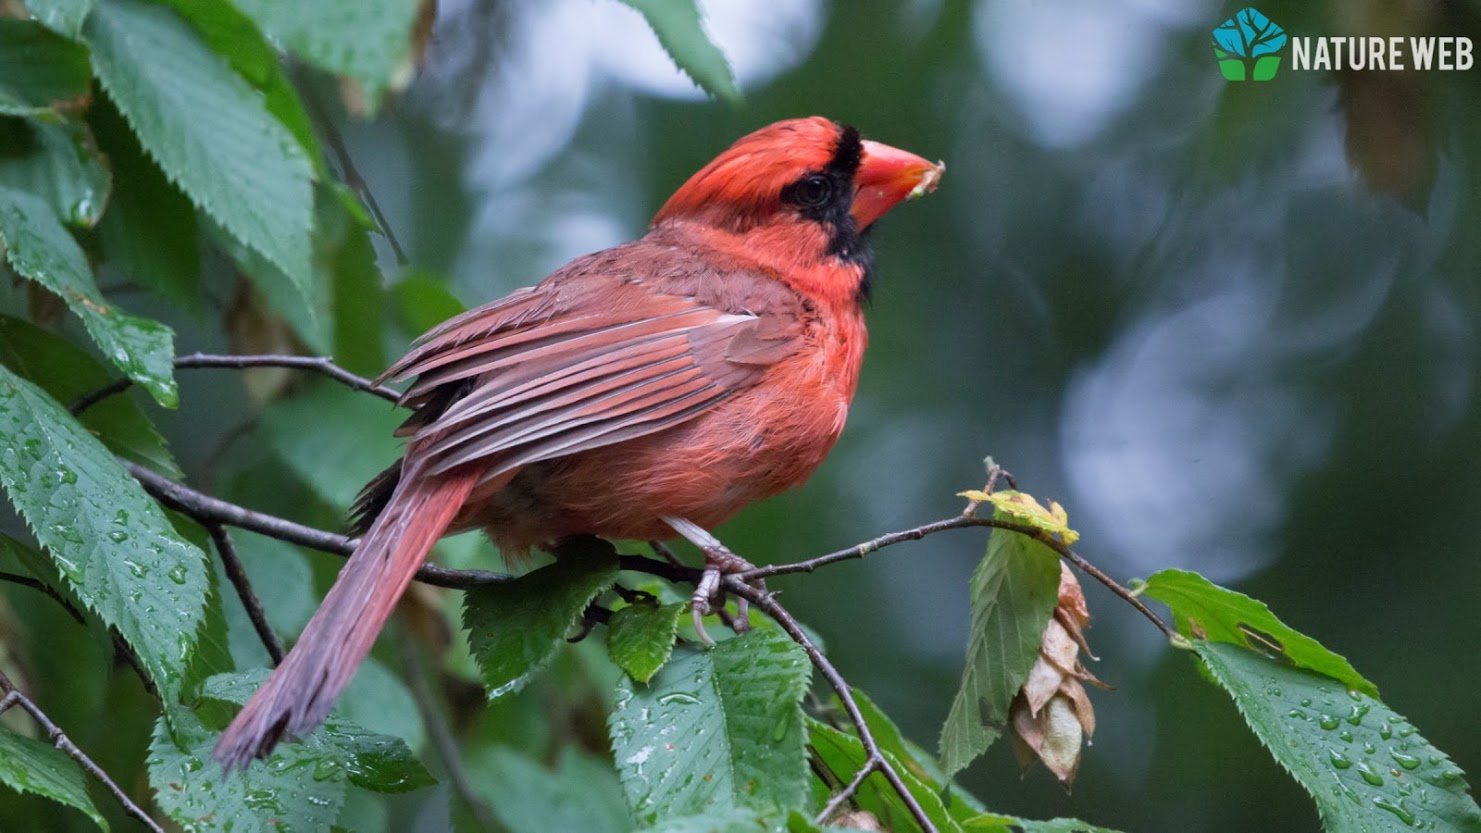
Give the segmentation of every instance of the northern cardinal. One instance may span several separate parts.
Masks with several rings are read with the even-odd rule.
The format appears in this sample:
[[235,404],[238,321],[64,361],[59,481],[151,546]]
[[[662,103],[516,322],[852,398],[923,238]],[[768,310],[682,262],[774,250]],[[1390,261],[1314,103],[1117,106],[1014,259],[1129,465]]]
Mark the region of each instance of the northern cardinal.
[[507,558],[577,534],[652,541],[682,535],[699,545],[712,569],[734,568],[708,532],[747,505],[805,481],[839,437],[856,386],[866,339],[863,307],[871,288],[871,225],[898,202],[933,190],[945,166],[861,137],[858,131],[821,117],[779,121],[742,138],[688,180],[663,206],[642,239],[576,259],[540,282],[451,319],[425,335],[382,378],[416,378],[402,399],[415,412],[399,432],[410,437],[403,459],[365,487],[359,507],[366,524],[359,545],[292,650],[222,734],[213,756],[231,770],[268,755],[283,735],[300,736],[322,723],[435,542],[451,532],[483,527]]

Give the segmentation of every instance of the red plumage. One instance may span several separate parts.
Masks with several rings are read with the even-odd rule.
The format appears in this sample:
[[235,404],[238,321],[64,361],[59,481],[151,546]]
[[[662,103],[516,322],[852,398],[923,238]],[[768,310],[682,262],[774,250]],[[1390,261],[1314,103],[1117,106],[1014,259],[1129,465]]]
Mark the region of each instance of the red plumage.
[[416,379],[403,399],[415,412],[401,431],[411,437],[404,460],[367,486],[361,507],[371,520],[359,546],[293,650],[222,735],[214,756],[230,768],[268,754],[281,736],[306,733],[323,720],[436,540],[449,532],[483,527],[509,558],[576,534],[641,540],[673,538],[676,520],[712,529],[750,503],[804,482],[834,446],[855,390],[866,338],[862,304],[870,278],[869,226],[897,202],[933,188],[943,166],[859,137],[856,131],[816,117],[776,123],[743,138],[692,177],[659,211],[648,234],[638,241],[579,258],[536,285],[462,314],[426,334],[385,376]]

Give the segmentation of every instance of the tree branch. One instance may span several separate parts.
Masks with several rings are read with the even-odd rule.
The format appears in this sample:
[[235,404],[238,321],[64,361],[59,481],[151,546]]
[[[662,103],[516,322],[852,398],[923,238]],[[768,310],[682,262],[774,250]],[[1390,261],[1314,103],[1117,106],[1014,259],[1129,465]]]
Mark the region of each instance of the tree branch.
[[110,791],[128,813],[133,816],[154,833],[163,833],[162,828],[125,793],[97,764],[69,739],[65,733],[32,701],[16,687],[4,672],[0,670],[0,691],[5,695],[0,701],[0,713],[12,706],[19,706],[46,732],[49,739],[57,748],[69,756]]
[[[191,517],[209,528],[212,524],[237,527],[308,548],[341,556],[351,555],[358,541],[342,535],[299,524],[279,517],[254,511],[194,490],[135,463],[124,462],[125,468],[149,493],[166,506]],[[431,564],[424,564],[415,575],[416,580],[432,585],[452,589],[463,589],[510,580],[510,575],[480,570],[454,570]]]
[[[257,367],[282,367],[316,372],[355,390],[371,393],[393,403],[400,402],[400,392],[350,372],[333,363],[331,357],[319,357],[265,354],[257,355],[225,355],[194,353],[189,355],[177,357],[174,364],[177,369],[200,369],[215,368],[238,369]],[[76,417],[100,402],[129,388],[134,383],[130,377],[123,377],[79,397],[70,407],[71,413]]]
[[225,526],[218,522],[206,526],[223,564],[225,571],[246,611],[253,626],[269,655],[274,666],[281,664],[285,654],[283,645],[268,623],[265,612],[251,585],[243,565],[239,558]]

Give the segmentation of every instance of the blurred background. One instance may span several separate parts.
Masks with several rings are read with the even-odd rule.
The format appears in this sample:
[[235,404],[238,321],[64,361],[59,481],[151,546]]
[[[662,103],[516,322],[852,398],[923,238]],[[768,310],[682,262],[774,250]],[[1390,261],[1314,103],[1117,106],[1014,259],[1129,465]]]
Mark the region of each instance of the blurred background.
[[[893,212],[875,234],[878,273],[864,378],[841,445],[807,487],[749,510],[717,535],[756,562],[796,560],[959,512],[958,491],[981,486],[988,453],[1014,473],[1025,490],[1064,503],[1085,556],[1121,581],[1185,567],[1267,602],[1283,620],[1344,655],[1461,768],[1481,774],[1481,562],[1474,532],[1481,515],[1481,343],[1481,72],[1328,73],[1282,70],[1271,82],[1226,83],[1212,54],[1211,30],[1242,6],[1198,0],[702,1],[709,32],[731,60],[745,103],[709,101],[676,71],[637,12],[607,0],[443,0],[419,77],[372,120],[334,113],[350,155],[408,254],[403,265],[384,247],[377,260],[388,285],[443,283],[467,306],[534,282],[572,257],[637,237],[668,193],[736,137],[779,118],[821,113],[948,166],[938,193]],[[1087,580],[1096,674],[1117,690],[1093,693],[1100,723],[1071,795],[1040,768],[1021,777],[1005,741],[962,777],[995,810],[1039,818],[1068,815],[1129,831],[1318,830],[1314,806],[1257,745],[1228,700],[1132,610]],[[985,549],[981,531],[956,531],[771,585],[825,641],[836,665],[931,750],[960,675],[969,618],[967,578]],[[1263,0],[1258,8],[1293,35],[1459,35],[1481,40],[1481,4],[1459,0]],[[209,467],[261,507],[294,506],[294,491],[273,485],[272,465],[234,463],[191,402],[236,402],[235,379],[182,377],[183,408],[157,417],[193,479]],[[218,324],[175,320],[181,353],[223,346]],[[407,323],[382,348],[391,358],[415,330]],[[446,826],[430,811],[409,809],[424,830]],[[487,558],[477,544],[453,543],[461,558]],[[313,557],[321,582],[338,565]],[[321,98],[337,109],[337,90],[320,84]]]

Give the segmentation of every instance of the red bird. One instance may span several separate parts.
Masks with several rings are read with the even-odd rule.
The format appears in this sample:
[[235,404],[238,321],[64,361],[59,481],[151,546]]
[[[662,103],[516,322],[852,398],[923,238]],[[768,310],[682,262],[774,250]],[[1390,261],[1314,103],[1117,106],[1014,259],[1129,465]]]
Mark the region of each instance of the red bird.
[[933,190],[945,166],[861,137],[857,130],[817,117],[777,122],[742,138],[688,180],[664,205],[640,240],[576,259],[537,284],[457,316],[427,333],[383,377],[416,378],[402,399],[415,412],[400,432],[410,437],[403,459],[367,486],[358,508],[367,526],[357,548],[293,649],[224,732],[213,755],[230,770],[267,756],[283,735],[300,736],[322,723],[435,542],[444,534],[482,527],[508,558],[574,535],[659,541],[682,535],[700,546],[711,569],[735,569],[735,562],[707,532],[748,505],[806,481],[839,437],[857,381],[866,340],[863,307],[871,288],[871,225],[898,202]]

